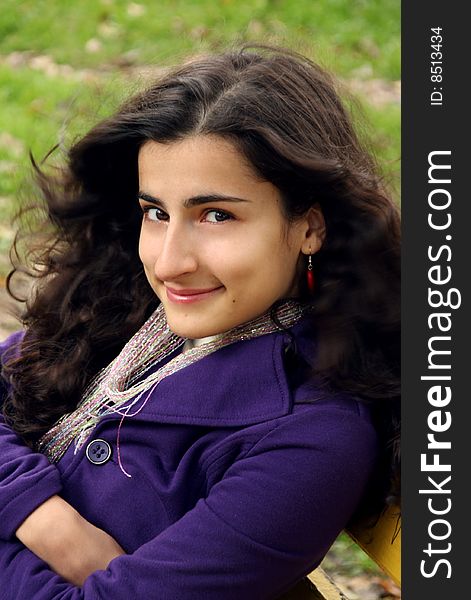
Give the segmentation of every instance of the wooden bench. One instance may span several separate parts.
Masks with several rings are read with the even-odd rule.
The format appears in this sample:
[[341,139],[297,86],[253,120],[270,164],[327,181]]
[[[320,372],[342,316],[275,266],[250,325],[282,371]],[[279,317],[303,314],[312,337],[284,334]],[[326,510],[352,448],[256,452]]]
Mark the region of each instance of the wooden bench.
[[[374,527],[367,527],[360,524],[346,531],[354,542],[360,546],[381,569],[400,587],[401,579],[401,532],[400,509],[396,507],[390,507],[380,518]],[[278,600],[348,600],[348,598],[324,571],[319,567],[311,573],[287,593]]]

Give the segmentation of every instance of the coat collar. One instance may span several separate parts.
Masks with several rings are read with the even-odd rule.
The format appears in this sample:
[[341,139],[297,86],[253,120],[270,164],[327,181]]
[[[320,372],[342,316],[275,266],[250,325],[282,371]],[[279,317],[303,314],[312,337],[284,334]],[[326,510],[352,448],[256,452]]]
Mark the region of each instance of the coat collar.
[[[301,385],[289,381],[284,364],[285,350],[291,342],[291,337],[286,332],[276,332],[245,341],[241,341],[222,348],[162,380],[137,418],[156,422],[208,426],[240,426],[254,424],[286,415],[292,411],[293,403],[315,398],[320,395],[319,388],[316,384],[307,382]],[[312,323],[305,317],[290,329],[295,341],[298,355],[311,362],[316,354]],[[23,337],[23,330],[9,337],[0,347],[0,355],[4,355],[4,350],[14,350]],[[116,419],[116,415],[110,414],[102,420]]]
[[[222,348],[162,380],[158,385],[138,418],[166,423],[199,425],[204,426],[238,426],[254,424],[286,415],[292,411],[293,395],[284,366],[285,349],[290,341],[290,336],[284,332],[276,332],[249,340],[237,342]],[[290,330],[295,334],[302,334],[306,327],[300,322]],[[305,351],[307,338],[303,341],[301,335],[300,340]]]

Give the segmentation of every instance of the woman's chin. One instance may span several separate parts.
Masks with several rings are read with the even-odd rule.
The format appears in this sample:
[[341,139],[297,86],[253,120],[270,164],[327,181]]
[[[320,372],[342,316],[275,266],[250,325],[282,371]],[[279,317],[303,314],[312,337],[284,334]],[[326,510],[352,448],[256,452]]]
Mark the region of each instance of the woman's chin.
[[200,319],[187,316],[188,317],[175,318],[167,313],[167,321],[169,328],[172,332],[180,337],[187,339],[198,339],[203,338],[221,333],[215,326],[214,319],[210,323],[206,324]]

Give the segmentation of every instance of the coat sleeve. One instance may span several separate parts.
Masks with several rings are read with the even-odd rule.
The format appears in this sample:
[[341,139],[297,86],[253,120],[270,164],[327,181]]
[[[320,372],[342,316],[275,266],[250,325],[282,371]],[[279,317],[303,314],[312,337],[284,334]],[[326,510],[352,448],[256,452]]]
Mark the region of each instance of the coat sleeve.
[[[0,412],[0,539],[7,540],[13,537],[17,529],[28,515],[51,496],[60,492],[62,488],[59,473],[56,467],[49,463],[48,459],[42,454],[34,452],[26,446],[19,436],[6,424],[2,414]],[[13,334],[4,342],[0,346],[0,361],[3,365],[6,355],[21,338],[21,331]],[[0,377],[0,408],[8,391],[6,381]]]
[[4,600],[12,600],[19,597],[37,600],[84,600],[144,598],[155,600],[260,600],[276,598],[317,565],[352,514],[362,495],[375,463],[377,440],[371,425],[355,412],[325,408],[288,416],[275,421],[273,428],[254,444],[244,457],[231,465],[221,480],[183,517],[133,553],[115,558],[105,571],[93,572],[81,589],[67,584],[31,553],[20,545],[6,542],[0,549],[0,577]]

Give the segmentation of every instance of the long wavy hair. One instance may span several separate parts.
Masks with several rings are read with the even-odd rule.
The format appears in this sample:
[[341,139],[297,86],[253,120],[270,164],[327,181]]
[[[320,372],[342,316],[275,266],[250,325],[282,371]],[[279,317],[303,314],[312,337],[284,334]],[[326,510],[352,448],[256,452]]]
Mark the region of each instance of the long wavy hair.
[[320,204],[326,223],[326,240],[314,260],[317,290],[312,298],[303,287],[302,300],[313,303],[313,319],[319,350],[313,370],[335,389],[347,390],[372,405],[383,446],[383,460],[389,467],[390,494],[397,497],[399,454],[399,337],[400,233],[398,209],[383,188],[374,160],[360,143],[330,75],[308,59],[288,50],[263,46],[246,47],[192,60],[166,73],[157,82],[125,103],[115,114],[99,123],[69,149],[64,166],[53,170],[34,164],[35,178],[41,195],[44,219],[36,224],[41,243],[29,236],[28,261],[20,261],[18,251],[7,284],[11,294],[14,275],[25,270],[36,279],[35,292],[26,304],[22,318],[26,331],[20,357],[10,361],[5,370],[13,389],[4,404],[4,414],[13,427],[32,447],[60,416],[75,409],[89,380],[113,358],[159,303],[146,278],[137,252],[141,215],[136,199],[138,192],[138,149],[149,139],[166,144],[193,135],[215,135],[232,142],[263,179],[272,183],[281,191],[284,214],[289,222],[304,214],[315,203]]

